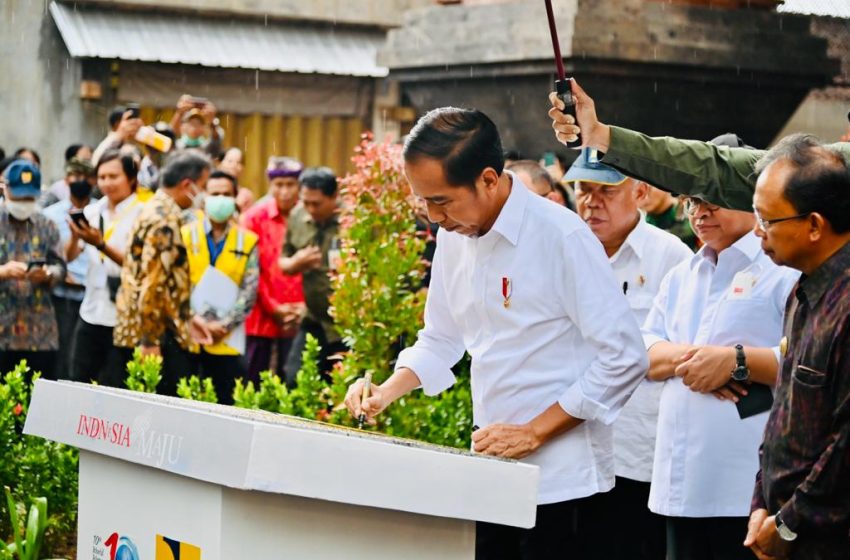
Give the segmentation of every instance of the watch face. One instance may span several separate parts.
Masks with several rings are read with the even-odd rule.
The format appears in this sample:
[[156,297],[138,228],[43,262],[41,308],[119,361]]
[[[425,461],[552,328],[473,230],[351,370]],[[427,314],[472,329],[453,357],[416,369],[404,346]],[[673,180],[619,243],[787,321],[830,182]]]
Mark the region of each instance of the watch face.
[[748,380],[749,376],[749,372],[748,368],[739,366],[734,369],[732,373],[732,379],[736,381],[744,381]]

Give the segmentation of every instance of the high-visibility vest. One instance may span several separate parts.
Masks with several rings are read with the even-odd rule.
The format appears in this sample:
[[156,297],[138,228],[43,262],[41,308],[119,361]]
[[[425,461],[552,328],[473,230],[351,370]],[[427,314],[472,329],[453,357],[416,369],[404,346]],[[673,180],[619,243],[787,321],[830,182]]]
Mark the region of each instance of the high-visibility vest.
[[[239,287],[246,269],[249,255],[258,242],[258,236],[252,232],[236,226],[231,226],[227,234],[222,252],[218,256],[214,267],[227,276]],[[181,235],[186,246],[190,271],[190,279],[193,287],[198,284],[210,265],[210,256],[205,229],[205,219],[200,219],[181,227]],[[239,351],[227,345],[223,341],[212,345],[207,345],[203,347],[207,353],[219,355],[239,355]]]

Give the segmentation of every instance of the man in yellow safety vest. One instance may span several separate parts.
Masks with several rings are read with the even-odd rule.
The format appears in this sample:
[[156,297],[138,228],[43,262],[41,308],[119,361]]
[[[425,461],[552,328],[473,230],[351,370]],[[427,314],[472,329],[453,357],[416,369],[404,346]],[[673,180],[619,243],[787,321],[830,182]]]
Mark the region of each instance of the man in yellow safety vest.
[[235,379],[246,374],[244,321],[254,304],[259,280],[259,263],[256,249],[258,238],[253,232],[240,227],[232,220],[236,208],[235,199],[238,188],[235,177],[221,171],[215,171],[210,176],[205,188],[203,217],[181,227],[181,234],[187,250],[192,288],[191,305],[196,321],[203,324],[210,335],[197,350],[199,357],[198,367],[201,377],[211,377],[220,403],[232,405],[232,395]]

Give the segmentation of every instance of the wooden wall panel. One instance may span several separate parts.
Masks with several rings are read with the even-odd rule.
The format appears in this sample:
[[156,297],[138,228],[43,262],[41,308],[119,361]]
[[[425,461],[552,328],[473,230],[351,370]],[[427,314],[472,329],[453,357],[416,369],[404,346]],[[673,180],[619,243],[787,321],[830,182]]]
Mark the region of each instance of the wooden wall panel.
[[[351,159],[354,147],[359,143],[361,135],[365,129],[363,121],[356,117],[334,117],[266,115],[259,113],[246,114],[218,113],[224,132],[223,148],[238,147],[244,151],[244,171],[240,182],[261,197],[266,191],[265,171],[269,157],[273,155],[294,157],[301,160],[306,166],[328,166],[341,176],[352,170]],[[173,109],[162,109],[151,107],[143,107],[140,114],[147,124],[160,120],[169,122],[173,114]]]

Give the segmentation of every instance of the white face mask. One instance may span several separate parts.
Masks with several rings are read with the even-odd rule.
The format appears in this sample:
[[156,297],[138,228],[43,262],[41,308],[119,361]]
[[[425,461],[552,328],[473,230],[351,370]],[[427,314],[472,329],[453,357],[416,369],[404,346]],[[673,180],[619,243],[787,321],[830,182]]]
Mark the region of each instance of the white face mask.
[[11,216],[20,221],[26,221],[37,212],[36,202],[33,200],[20,201],[16,200],[6,199],[5,205]]
[[186,194],[192,203],[190,208],[195,209],[204,209],[204,203],[205,193],[198,188],[196,184],[192,183],[190,191]]

